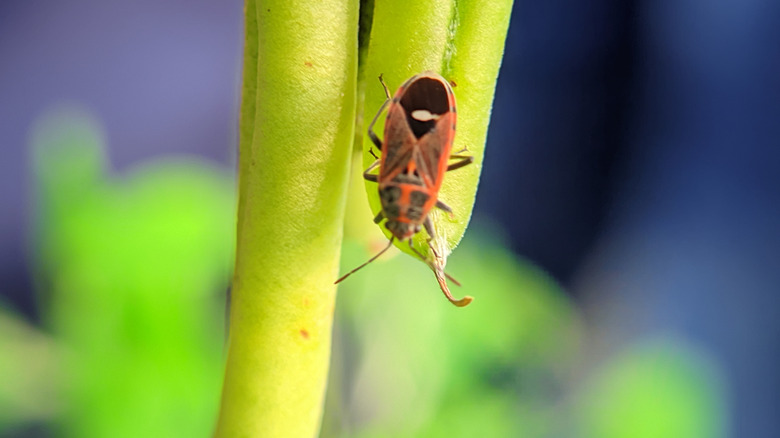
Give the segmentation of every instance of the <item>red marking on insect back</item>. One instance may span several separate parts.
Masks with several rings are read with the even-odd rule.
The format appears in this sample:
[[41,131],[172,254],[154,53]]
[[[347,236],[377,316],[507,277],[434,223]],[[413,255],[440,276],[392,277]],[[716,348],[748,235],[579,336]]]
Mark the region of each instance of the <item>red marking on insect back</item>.
[[[450,302],[461,307],[470,304],[472,297],[455,300],[449,291],[445,277],[455,281],[444,272],[441,261],[438,257],[432,260],[419,253],[412,245],[412,238],[424,228],[432,240],[436,237],[429,213],[434,206],[451,213],[451,209],[437,198],[445,173],[473,162],[473,156],[451,155],[452,146],[455,133],[456,111],[455,97],[449,82],[436,73],[424,72],[407,80],[391,99],[386,86],[382,83],[388,98],[369,126],[368,133],[374,144],[382,153],[381,157],[364,172],[364,178],[377,183],[382,209],[375,219],[377,223],[386,218],[385,227],[391,232],[392,236],[386,247],[368,261],[348,273],[335,282],[338,283],[377,258],[390,247],[394,239],[407,241],[412,249],[434,272],[441,289]],[[387,110],[383,141],[379,140],[372,128],[385,106]],[[369,173],[378,166],[380,174]]]

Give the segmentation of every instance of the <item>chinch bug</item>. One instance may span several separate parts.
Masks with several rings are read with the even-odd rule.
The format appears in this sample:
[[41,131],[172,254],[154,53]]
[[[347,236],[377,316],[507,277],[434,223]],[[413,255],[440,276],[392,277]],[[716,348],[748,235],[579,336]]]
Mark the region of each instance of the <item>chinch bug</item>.
[[[366,180],[378,183],[381,210],[374,220],[376,224],[387,218],[385,225],[392,235],[386,247],[366,262],[351,271],[336,281],[338,283],[373,261],[390,248],[395,239],[408,242],[410,247],[434,272],[441,288],[448,300],[458,307],[467,306],[473,299],[468,296],[458,300],[450,294],[445,277],[458,284],[454,279],[445,273],[438,261],[429,260],[413,247],[412,237],[424,227],[429,236],[428,242],[432,252],[436,254],[431,243],[436,234],[428,214],[434,206],[452,214],[452,209],[437,198],[445,172],[457,169],[473,162],[473,157],[459,154],[450,155],[454,138],[456,121],[456,107],[454,94],[449,83],[438,74],[428,71],[412,77],[401,86],[392,98],[381,76],[379,78],[387,98],[369,125],[368,134],[375,146],[381,151],[381,156],[363,173]],[[388,108],[384,131],[384,142],[372,130],[384,108]],[[379,175],[369,173],[379,166]]]

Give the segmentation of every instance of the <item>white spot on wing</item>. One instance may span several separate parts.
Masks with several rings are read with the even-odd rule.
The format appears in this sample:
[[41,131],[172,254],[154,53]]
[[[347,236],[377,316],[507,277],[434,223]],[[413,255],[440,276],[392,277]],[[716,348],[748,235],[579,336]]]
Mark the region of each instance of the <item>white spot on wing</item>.
[[439,119],[439,115],[431,113],[431,112],[425,109],[419,109],[411,112],[411,116],[416,120],[423,122]]

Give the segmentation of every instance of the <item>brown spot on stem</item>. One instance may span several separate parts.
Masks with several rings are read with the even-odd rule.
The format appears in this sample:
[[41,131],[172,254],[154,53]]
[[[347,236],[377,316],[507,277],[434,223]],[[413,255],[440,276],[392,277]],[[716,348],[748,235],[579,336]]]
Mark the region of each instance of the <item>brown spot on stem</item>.
[[305,64],[304,65],[308,67],[313,67],[313,64],[311,62],[307,61],[303,63]]
[[310,333],[305,329],[300,329],[300,334],[303,339],[309,339],[310,337]]

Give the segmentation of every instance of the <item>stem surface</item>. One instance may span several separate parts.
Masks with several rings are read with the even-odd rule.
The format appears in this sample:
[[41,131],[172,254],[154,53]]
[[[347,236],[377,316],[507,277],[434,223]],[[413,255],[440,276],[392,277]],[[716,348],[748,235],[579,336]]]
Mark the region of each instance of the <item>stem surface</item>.
[[215,436],[220,437],[274,437],[291,438],[316,436],[319,429],[331,344],[331,330],[342,232],[351,146],[354,134],[356,88],[358,3],[350,0],[328,0],[313,2],[282,0],[247,0],[239,159],[239,192],[236,264],[232,287],[227,360],[220,413]]

